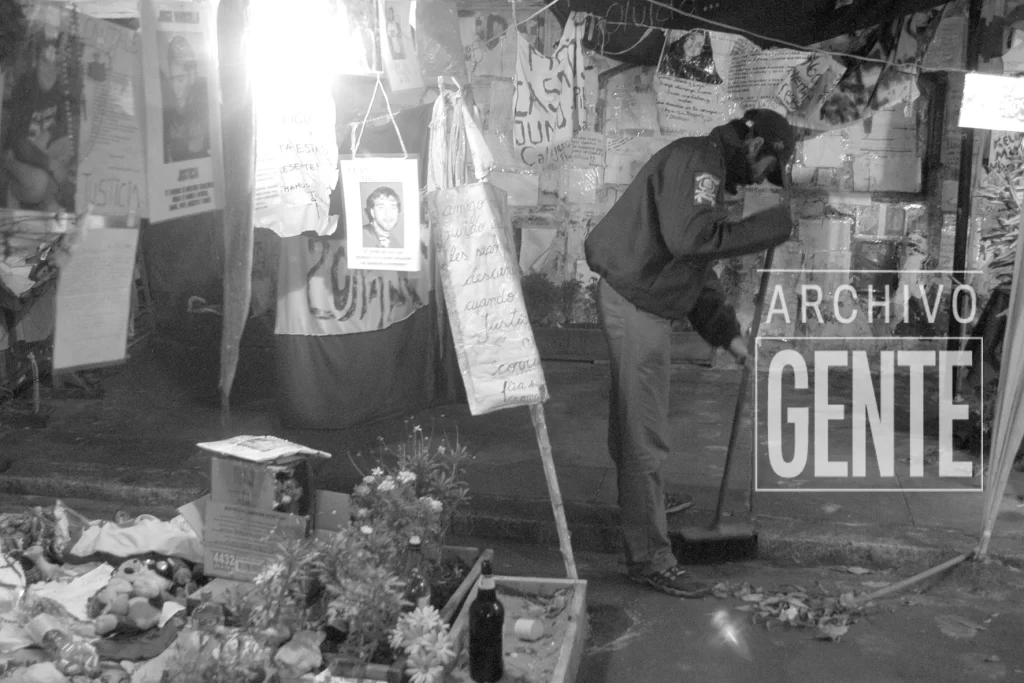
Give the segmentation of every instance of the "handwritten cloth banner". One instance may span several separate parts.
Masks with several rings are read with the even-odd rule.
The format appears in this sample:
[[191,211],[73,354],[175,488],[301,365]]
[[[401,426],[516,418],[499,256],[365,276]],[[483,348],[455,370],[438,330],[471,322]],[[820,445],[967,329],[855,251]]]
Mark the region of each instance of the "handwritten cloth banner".
[[584,56],[582,45],[582,26],[572,17],[567,22],[562,36],[550,58],[539,52],[517,31],[517,53],[515,71],[515,88],[513,96],[513,144],[516,156],[529,166],[541,166],[545,164],[552,149],[571,140],[579,123],[579,112],[585,112],[582,100],[582,89],[576,86],[583,81]]
[[[341,236],[319,237],[296,236],[280,240],[280,255],[278,275],[278,299],[275,334],[317,336],[339,335],[382,330],[407,318],[429,301],[432,284],[429,243],[430,232],[425,223],[421,228],[420,246],[423,269],[417,272],[354,270],[349,267],[346,239]],[[339,217],[332,216],[332,231]]]
[[335,132],[336,114],[335,101],[327,89],[321,92],[294,93],[286,99],[268,97],[260,101],[257,110],[257,154],[255,180],[255,226],[272,230],[282,237],[290,237],[305,233],[328,235],[330,196],[339,179],[339,159]]
[[150,221],[155,223],[212,211],[224,207],[223,161],[221,144],[220,97],[215,14],[210,3],[161,0],[141,0],[142,60],[145,87],[146,153]]
[[437,190],[429,195],[428,205],[435,238],[436,256],[459,363],[472,416],[515,406],[545,402],[549,396],[539,356],[523,298],[519,271],[509,239],[509,218],[502,193],[488,183],[476,183],[453,188]]

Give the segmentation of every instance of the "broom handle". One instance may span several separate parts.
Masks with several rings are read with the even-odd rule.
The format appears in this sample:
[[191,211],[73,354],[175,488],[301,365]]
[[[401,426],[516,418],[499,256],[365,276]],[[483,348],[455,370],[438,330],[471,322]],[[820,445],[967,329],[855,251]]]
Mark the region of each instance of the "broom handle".
[[[738,439],[741,419],[747,396],[747,388],[749,381],[751,360],[757,352],[756,345],[756,339],[760,326],[762,311],[767,292],[773,258],[774,247],[767,250],[750,330],[748,334],[747,345],[748,357],[743,363],[739,389],[729,439],[723,475],[720,486],[714,519],[712,528],[718,527],[721,521],[726,496],[728,488],[729,477]],[[752,463],[751,467],[756,467],[756,463]]]

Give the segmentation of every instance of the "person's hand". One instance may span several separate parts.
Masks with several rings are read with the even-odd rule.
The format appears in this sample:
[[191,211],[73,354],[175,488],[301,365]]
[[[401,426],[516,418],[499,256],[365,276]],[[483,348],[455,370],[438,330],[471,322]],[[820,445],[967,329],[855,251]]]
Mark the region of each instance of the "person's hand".
[[748,358],[748,353],[746,340],[741,336],[737,336],[732,340],[727,348],[728,352],[733,356],[737,363],[743,364]]

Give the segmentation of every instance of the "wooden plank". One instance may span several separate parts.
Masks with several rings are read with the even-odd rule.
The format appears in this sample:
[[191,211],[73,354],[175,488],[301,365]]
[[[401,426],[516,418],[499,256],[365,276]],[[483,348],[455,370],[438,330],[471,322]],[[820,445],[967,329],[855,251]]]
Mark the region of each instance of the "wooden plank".
[[468,562],[473,562],[470,571],[440,611],[441,617],[446,623],[452,623],[468,594],[476,583],[482,569],[482,563],[486,560],[493,560],[493,549],[486,549],[482,552],[477,548],[453,547],[444,549],[448,552],[452,552]]

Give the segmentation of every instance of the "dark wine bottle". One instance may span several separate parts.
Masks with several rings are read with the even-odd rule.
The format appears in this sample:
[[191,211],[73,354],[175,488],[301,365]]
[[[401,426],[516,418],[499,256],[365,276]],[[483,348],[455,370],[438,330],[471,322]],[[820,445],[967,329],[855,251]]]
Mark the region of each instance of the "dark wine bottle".
[[422,560],[422,544],[419,536],[414,536],[409,539],[405,575],[406,585],[404,597],[408,603],[405,607],[405,611],[412,611],[420,607],[430,606],[431,602],[431,592],[430,585],[423,573]]
[[470,607],[469,622],[469,644],[470,678],[477,683],[495,683],[504,676],[503,646],[504,607],[497,597],[490,560],[482,562],[482,571],[477,596]]

